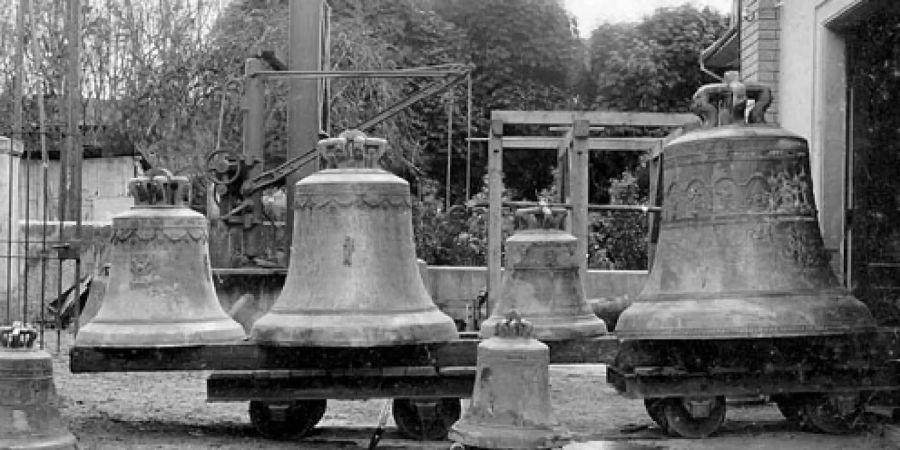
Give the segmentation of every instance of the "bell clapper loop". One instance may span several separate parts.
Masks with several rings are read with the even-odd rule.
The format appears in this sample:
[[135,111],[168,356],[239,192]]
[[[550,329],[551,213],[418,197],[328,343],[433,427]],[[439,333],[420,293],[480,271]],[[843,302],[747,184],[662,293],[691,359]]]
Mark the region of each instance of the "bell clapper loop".
[[32,327],[19,321],[14,321],[11,326],[0,327],[0,347],[11,349],[31,349],[38,336],[38,332]]

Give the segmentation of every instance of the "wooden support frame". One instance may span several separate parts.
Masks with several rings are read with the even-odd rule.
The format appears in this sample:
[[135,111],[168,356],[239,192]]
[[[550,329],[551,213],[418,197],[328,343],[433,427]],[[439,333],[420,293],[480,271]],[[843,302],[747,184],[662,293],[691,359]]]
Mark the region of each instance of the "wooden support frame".
[[[578,240],[577,251],[584,256],[579,268],[583,277],[587,267],[587,241],[589,216],[588,197],[589,183],[588,168],[590,151],[645,151],[651,154],[651,172],[653,181],[661,181],[661,153],[665,141],[678,135],[677,131],[665,139],[651,138],[593,138],[589,136],[591,128],[617,126],[691,128],[700,123],[695,114],[592,111],[492,111],[488,151],[488,211],[488,292],[495,300],[502,285],[502,233],[503,151],[509,149],[556,150],[559,176],[556,181],[559,193],[558,202],[571,204],[568,229]],[[542,136],[504,136],[504,127],[508,125],[543,125],[554,126],[554,131],[568,130],[562,137]],[[656,230],[659,214],[659,191],[657,186],[653,186],[648,217],[651,230]],[[650,259],[656,246],[649,246]]]

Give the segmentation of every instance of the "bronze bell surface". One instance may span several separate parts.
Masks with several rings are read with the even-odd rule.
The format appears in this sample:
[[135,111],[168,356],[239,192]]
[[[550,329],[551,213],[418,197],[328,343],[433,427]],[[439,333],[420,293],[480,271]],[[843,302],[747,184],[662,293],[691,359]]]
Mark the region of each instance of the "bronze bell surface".
[[538,207],[521,209],[516,212],[516,227],[520,229],[506,241],[506,265],[500,294],[490,316],[481,326],[481,338],[492,337],[496,324],[504,320],[505,315],[514,309],[529,319],[534,328],[534,337],[542,341],[552,341],[583,338],[605,334],[607,330],[603,321],[596,316],[585,298],[584,289],[579,270],[579,258],[585,258],[576,252],[576,238],[562,229],[567,211],[562,208]]
[[358,131],[350,130],[336,138],[321,140],[316,147],[330,166],[301,180],[295,186],[293,241],[288,273],[283,290],[268,313],[255,322],[250,337],[261,344],[338,347],[366,347],[451,341],[459,338],[453,320],[437,308],[425,288],[414,251],[409,183],[377,166],[388,144],[384,139],[370,138]]
[[532,337],[533,326],[512,310],[503,320],[494,322],[492,337],[479,343],[477,350],[477,363],[476,378],[471,403],[459,421],[452,426],[448,437],[457,443],[476,448],[538,449],[559,447],[566,443],[566,433],[555,418],[550,401],[549,384],[549,347]]
[[53,380],[53,366],[51,356],[44,351],[35,349],[33,345],[38,335],[38,331],[17,324],[0,328],[0,448],[9,449],[73,450],[77,448],[75,436],[67,429],[58,409],[59,402]]
[[[712,339],[791,337],[840,334],[873,331],[875,323],[867,307],[840,286],[830,267],[817,219],[806,140],[776,126],[764,123],[764,114],[772,96],[767,86],[743,85],[731,73],[726,83],[703,86],[694,97],[694,108],[703,119],[703,127],[672,140],[664,149],[664,204],[655,259],[643,292],[619,317],[615,334],[624,339]],[[752,110],[745,114],[748,96],[756,101]]]
[[133,209],[113,217],[111,268],[106,293],[94,318],[79,331],[74,346],[93,347],[151,347],[192,346],[237,341],[246,337],[243,328],[224,311],[215,294],[209,260],[207,221],[204,216],[189,209],[190,183],[186,177],[172,176],[165,170],[155,169],[130,181],[129,190],[135,201]]

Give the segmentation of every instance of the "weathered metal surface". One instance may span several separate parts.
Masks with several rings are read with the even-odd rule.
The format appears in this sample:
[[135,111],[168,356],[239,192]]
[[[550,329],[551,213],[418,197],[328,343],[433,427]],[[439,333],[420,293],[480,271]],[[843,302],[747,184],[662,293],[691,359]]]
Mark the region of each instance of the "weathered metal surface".
[[209,261],[207,222],[204,216],[187,208],[190,186],[186,177],[173,177],[165,171],[155,169],[146,175],[132,180],[128,187],[135,199],[135,207],[130,211],[115,216],[113,220],[111,271],[105,296],[96,315],[76,336],[75,347],[142,347],[191,346],[238,341],[246,336],[242,327],[224,312],[214,292]]
[[496,323],[493,337],[479,344],[476,379],[471,404],[462,417],[451,429],[449,438],[464,445],[481,448],[554,448],[564,444],[566,433],[554,416],[550,401],[549,384],[549,347],[532,337],[532,326],[513,311],[505,321]]
[[284,289],[269,312],[255,323],[250,334],[253,341],[267,345],[306,345],[363,347],[449,341],[458,337],[454,321],[438,309],[426,291],[417,266],[413,242],[409,183],[376,166],[387,145],[385,140],[369,138],[357,131],[350,131],[338,138],[321,140],[317,148],[332,168],[320,171],[298,182],[295,187],[293,250]]
[[[812,336],[873,331],[876,324],[867,308],[839,285],[828,264],[828,256],[823,245],[813,193],[807,140],[761,121],[771,96],[767,88],[736,83],[704,86],[694,99],[708,128],[690,132],[670,142],[665,149],[665,202],[655,261],[644,290],[618,320],[615,334],[624,339],[713,339]],[[755,108],[749,112],[750,124],[742,124],[747,95],[757,99]],[[713,104],[727,102],[721,113]],[[711,128],[716,121],[729,125]]]
[[53,371],[52,359],[48,353],[32,348],[37,336],[36,330],[13,327],[3,327],[0,331],[0,448],[11,449],[74,450],[76,446],[76,438],[67,428],[58,409],[59,402],[53,381]]
[[585,298],[579,267],[583,255],[578,255],[576,238],[560,229],[566,216],[566,209],[540,207],[523,209],[516,212],[517,223],[522,229],[507,240],[506,271],[498,300],[494,306],[491,316],[481,325],[481,337],[492,337],[496,325],[504,320],[506,314],[514,310],[529,320],[534,325],[534,337],[542,341],[576,339],[606,334],[605,323],[595,315]]

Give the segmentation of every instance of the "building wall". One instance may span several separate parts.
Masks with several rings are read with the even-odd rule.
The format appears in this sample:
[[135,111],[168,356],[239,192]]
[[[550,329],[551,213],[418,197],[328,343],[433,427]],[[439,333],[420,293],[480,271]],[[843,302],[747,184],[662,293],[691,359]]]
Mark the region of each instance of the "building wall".
[[832,265],[836,273],[843,274],[843,262],[846,249],[844,224],[847,139],[846,75],[844,39],[835,26],[866,0],[783,0],[778,3],[780,26],[780,52],[778,56],[779,72],[779,121],[783,127],[809,140],[812,176],[820,223],[826,248],[832,256]]
[[772,89],[774,100],[767,113],[767,120],[771,122],[778,122],[779,97],[778,82],[780,70],[779,65],[781,38],[780,8],[775,0],[745,0],[743,10],[740,14],[742,19],[741,26],[741,73],[743,80],[763,83],[769,85]]
[[[134,175],[134,159],[129,156],[117,157],[91,158],[82,160],[82,221],[108,221],[115,215],[128,209],[134,203],[127,193],[127,183]],[[44,193],[44,184],[41,160],[29,160],[23,162],[22,174],[19,178],[20,218],[25,221],[25,199],[29,198],[27,216],[32,222],[43,219]],[[59,185],[60,165],[59,160],[50,160],[47,172],[48,199],[47,210],[49,220],[58,220]]]

